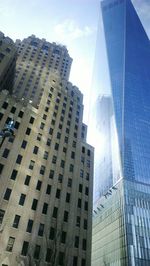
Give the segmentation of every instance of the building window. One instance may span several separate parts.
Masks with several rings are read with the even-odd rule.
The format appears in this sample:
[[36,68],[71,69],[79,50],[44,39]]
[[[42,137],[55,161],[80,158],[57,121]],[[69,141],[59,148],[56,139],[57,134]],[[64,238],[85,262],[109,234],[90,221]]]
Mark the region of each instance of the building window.
[[59,132],[57,132],[57,139],[60,139],[61,137],[61,133]]
[[16,160],[17,165],[18,164],[21,164],[22,159],[22,155],[19,154]]
[[15,242],[15,238],[13,237],[9,237],[6,249],[6,251],[12,252],[14,243]]
[[43,159],[47,160],[48,158],[48,152],[46,151],[44,151],[44,154]]
[[43,236],[44,230],[44,224],[40,223],[38,233],[39,236]]
[[52,227],[50,228],[49,239],[54,240],[55,236],[55,228]]
[[32,205],[31,208],[32,210],[36,210],[37,208],[38,200],[37,199],[33,199]]
[[29,243],[30,242],[24,241],[23,244],[21,254],[22,256],[26,256],[28,251]]
[[9,154],[10,150],[6,148],[5,149],[3,153],[2,157],[7,158]]
[[70,166],[69,171],[72,172],[74,171],[74,165],[70,164]]
[[68,222],[68,219],[69,215],[68,211],[64,211],[64,220],[63,218],[64,222]]
[[21,124],[17,121],[16,120],[14,127],[16,129],[18,129],[20,125]]
[[31,160],[29,165],[29,169],[32,170],[33,170],[35,163],[35,161]]
[[66,202],[69,203],[70,201],[70,193],[66,193]]
[[60,165],[63,169],[65,166],[65,161],[63,160],[61,160],[61,165]]
[[7,188],[4,195],[4,199],[8,201],[11,195],[12,190],[8,188]]
[[30,124],[33,124],[35,119],[33,118],[35,117],[31,117],[29,121]]
[[33,224],[33,220],[29,219],[28,222],[26,230],[26,232],[31,233],[32,231]]
[[53,129],[51,127],[49,130],[49,134],[52,135],[53,133]]
[[33,153],[36,154],[38,153],[38,149],[40,149],[36,146],[34,146]]
[[41,187],[42,183],[39,179],[36,186],[36,190],[40,191],[41,189]]
[[87,212],[88,210],[88,202],[86,200],[84,204],[84,208]]
[[70,187],[72,187],[72,179],[70,178],[68,178],[68,182],[67,186]]
[[73,266],[77,266],[78,264],[78,259],[75,255],[73,258]]
[[89,193],[89,188],[87,187],[85,187],[85,195],[88,195]]
[[35,247],[34,253],[34,257],[35,259],[39,259],[40,253],[40,247],[41,246],[37,245]]
[[58,198],[59,200],[60,196],[60,191],[61,193],[60,189],[57,189],[56,192],[56,198]]
[[84,173],[84,172],[81,168],[80,173],[80,177],[82,177],[83,179]]
[[75,159],[75,152],[71,152],[71,158],[74,159]]
[[46,194],[50,195],[51,191],[51,185],[47,184],[49,185],[47,185]]
[[87,219],[84,219],[84,223],[83,227],[86,231],[87,229]]
[[53,179],[54,175],[54,170],[50,170],[49,178]]
[[82,242],[82,249],[85,250],[86,250],[86,239],[83,239]]
[[89,173],[86,173],[86,180],[89,180]]
[[30,135],[31,131],[31,128],[27,128],[26,131],[26,135]]
[[62,231],[61,238],[61,243],[64,243],[65,245],[66,239],[66,234],[67,236],[66,232]]
[[25,201],[26,195],[25,194],[21,194],[19,201],[19,205],[22,205],[23,206]]
[[29,185],[31,179],[31,176],[28,175],[27,174],[24,182],[24,185],[30,186]]
[[5,213],[5,211],[1,209],[0,210],[0,226],[2,224]]
[[44,202],[42,212],[43,214],[47,214],[48,206],[48,205],[49,204],[45,203]]
[[59,151],[58,150],[59,148],[59,144],[57,143],[55,143],[55,150]]
[[18,228],[20,219],[21,217],[19,215],[15,215],[13,223],[12,227],[13,226],[14,228]]
[[81,266],[86,266],[86,260],[84,259],[82,259]]
[[75,238],[74,247],[78,248],[79,246],[79,236],[75,236]]
[[45,261],[48,262],[50,262],[52,254],[52,249],[48,248],[47,249]]
[[38,133],[37,138],[38,141],[41,141],[42,135],[41,133]]
[[55,164],[56,164],[57,159],[58,158],[54,155],[52,159],[52,163]]
[[8,105],[7,101],[6,103],[5,101],[2,106],[3,109],[7,109]]
[[10,179],[15,180],[17,176],[18,172],[15,168],[12,172],[12,173],[10,177]]
[[45,171],[45,166],[43,165],[41,165],[40,172],[41,175],[44,175]]
[[51,144],[51,139],[48,138],[47,141],[47,146],[50,146]]
[[21,147],[21,148],[25,149],[27,144],[27,141],[25,140],[23,140]]
[[81,199],[79,197],[78,202],[78,208],[81,208]]
[[51,215],[55,218],[57,218],[58,210],[57,206],[56,208],[55,206],[53,210],[53,215]]
[[80,227],[80,219],[81,221],[80,216],[77,216],[76,219],[76,226],[79,227]]
[[4,165],[0,163],[0,175],[2,173],[4,166]]
[[63,252],[59,252],[59,254],[58,261],[60,266],[64,265],[64,253]]
[[82,184],[79,184],[79,192],[82,193]]
[[45,125],[42,121],[41,123],[40,128],[41,129],[43,130]]
[[20,111],[18,115],[18,117],[22,118],[24,114],[24,112]]

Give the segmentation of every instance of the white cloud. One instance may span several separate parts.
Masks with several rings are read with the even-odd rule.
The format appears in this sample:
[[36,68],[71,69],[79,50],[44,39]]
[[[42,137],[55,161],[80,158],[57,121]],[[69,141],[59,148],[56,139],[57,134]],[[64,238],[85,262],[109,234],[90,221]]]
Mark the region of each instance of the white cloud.
[[92,35],[95,30],[94,28],[87,26],[82,27],[84,28],[79,27],[77,23],[73,20],[66,19],[66,20],[61,23],[58,24],[54,26],[54,31],[57,37],[58,36],[61,41],[65,41],[66,42],[74,40]]

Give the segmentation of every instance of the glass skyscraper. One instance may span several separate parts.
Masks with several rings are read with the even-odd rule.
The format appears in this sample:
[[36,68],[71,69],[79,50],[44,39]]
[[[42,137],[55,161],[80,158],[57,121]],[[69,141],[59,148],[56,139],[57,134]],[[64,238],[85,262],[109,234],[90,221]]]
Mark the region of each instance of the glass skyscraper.
[[150,265],[150,42],[135,10],[130,0],[106,0],[101,3],[101,14],[97,45],[97,51],[95,67],[95,78],[93,82],[93,87],[95,91],[92,98],[93,102],[92,115],[92,128],[95,127],[96,136],[93,142],[96,141],[95,156],[96,161],[95,166],[94,210],[93,219],[93,241],[92,264],[94,266],[104,265],[115,266],[120,265],[143,266]]

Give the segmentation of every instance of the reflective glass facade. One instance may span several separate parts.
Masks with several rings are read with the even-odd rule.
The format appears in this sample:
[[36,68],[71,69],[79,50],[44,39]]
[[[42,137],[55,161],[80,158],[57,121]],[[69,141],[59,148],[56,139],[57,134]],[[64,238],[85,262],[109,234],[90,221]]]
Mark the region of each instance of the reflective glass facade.
[[[103,265],[115,266],[120,265],[143,266],[150,265],[150,136],[150,42],[135,10],[130,0],[106,0],[101,2],[101,11],[99,27],[93,85],[93,90],[91,118],[92,129],[95,128],[95,138],[91,141],[95,147],[95,174],[94,197],[93,238],[93,246],[92,265],[96,266]],[[92,131],[88,138],[92,139]]]

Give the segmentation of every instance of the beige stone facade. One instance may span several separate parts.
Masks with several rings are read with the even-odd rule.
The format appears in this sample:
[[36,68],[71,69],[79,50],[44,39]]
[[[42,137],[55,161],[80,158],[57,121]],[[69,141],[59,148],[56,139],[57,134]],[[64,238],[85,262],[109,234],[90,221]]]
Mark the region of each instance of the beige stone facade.
[[[91,266],[91,241],[92,213],[93,168],[93,160],[94,152],[92,147],[86,143],[86,135],[87,127],[82,123],[83,113],[83,98],[81,92],[67,80],[68,78],[62,77],[58,72],[50,71],[48,75],[48,80],[37,90],[37,94],[43,88],[42,94],[36,97],[36,92],[31,100],[30,93],[23,97],[25,91],[24,80],[19,94],[17,83],[21,78],[21,73],[16,80],[13,97],[5,91],[2,92],[0,98],[0,128],[2,129],[9,119],[14,119],[15,123],[15,135],[14,139],[5,139],[0,151],[0,225],[0,261],[1,265],[15,266],[20,265],[43,265],[86,266]],[[17,69],[22,61],[18,61]],[[23,67],[19,71],[23,74]],[[30,91],[32,86],[28,86]]]

